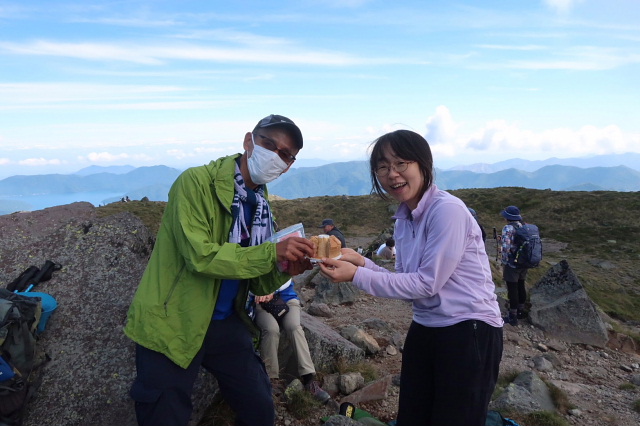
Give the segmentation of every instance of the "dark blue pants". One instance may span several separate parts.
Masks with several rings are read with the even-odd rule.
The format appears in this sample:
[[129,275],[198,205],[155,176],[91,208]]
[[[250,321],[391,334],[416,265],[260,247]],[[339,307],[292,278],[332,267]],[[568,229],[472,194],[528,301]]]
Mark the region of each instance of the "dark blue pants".
[[275,415],[270,382],[263,363],[253,347],[251,335],[246,324],[235,314],[223,320],[212,320],[206,335],[203,346],[187,369],[183,369],[162,354],[137,345],[136,356],[137,376],[130,393],[135,402],[136,414],[139,426],[184,426],[188,424],[193,409],[191,399],[194,383],[201,365],[216,377],[223,397],[236,414],[236,425],[241,426],[274,426]]
[[502,328],[493,327],[481,321],[470,320],[446,327],[425,327],[415,322],[411,324],[404,346],[401,375],[397,426],[449,426],[453,425],[476,426],[484,426],[489,402],[497,380],[503,347],[503,333]]

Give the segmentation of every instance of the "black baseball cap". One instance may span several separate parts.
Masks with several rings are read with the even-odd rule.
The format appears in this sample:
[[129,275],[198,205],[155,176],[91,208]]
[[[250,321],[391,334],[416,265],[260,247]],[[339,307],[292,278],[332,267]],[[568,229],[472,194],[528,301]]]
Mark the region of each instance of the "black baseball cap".
[[302,149],[303,145],[303,139],[302,134],[300,130],[294,122],[290,119],[286,117],[281,115],[272,114],[259,121],[253,131],[255,133],[258,129],[262,128],[266,128],[275,126],[279,126],[285,128],[289,130],[295,142],[298,149]]

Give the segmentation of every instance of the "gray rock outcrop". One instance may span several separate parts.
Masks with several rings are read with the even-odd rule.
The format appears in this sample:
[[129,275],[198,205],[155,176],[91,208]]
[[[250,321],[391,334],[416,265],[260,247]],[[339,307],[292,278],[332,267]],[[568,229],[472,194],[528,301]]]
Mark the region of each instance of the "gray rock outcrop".
[[[75,425],[127,426],[136,424],[133,402],[127,394],[135,377],[135,345],[122,332],[129,306],[152,250],[155,238],[139,218],[128,212],[98,218],[96,208],[89,203],[74,203],[33,212],[0,216],[0,237],[3,243],[0,249],[0,285],[5,286],[30,265],[41,266],[47,259],[63,265],[62,269],[55,272],[52,279],[39,285],[36,290],[51,294],[57,301],[58,307],[47,323],[47,330],[39,337],[39,344],[53,359],[38,371],[42,376],[42,383],[35,397],[28,405],[24,426]],[[317,370],[331,370],[339,358],[353,364],[364,358],[364,351],[312,316],[302,311],[301,320]],[[217,387],[212,375],[202,370],[197,379],[192,399],[194,406],[191,424],[195,425],[207,410]],[[294,359],[286,343],[281,348],[288,359]],[[310,272],[295,278],[301,282],[316,275]]]
[[47,328],[39,339],[39,344],[53,359],[38,371],[42,376],[42,382],[35,397],[29,404],[24,425],[29,426],[101,424],[107,426],[136,425],[133,403],[127,395],[134,376],[134,344],[122,334],[128,308],[152,248],[153,237],[139,219],[127,212],[101,219],[96,216],[94,207],[88,203],[76,203],[30,213],[18,213],[1,217],[3,246],[0,250],[2,265],[1,285],[6,285],[13,275],[32,264],[40,267],[47,258],[60,264],[64,267],[53,274],[52,279],[39,285],[37,290],[50,294],[57,299],[58,307],[47,323]]
[[604,323],[598,314],[595,306],[587,294],[584,288],[569,266],[567,260],[563,260],[552,267],[530,291],[531,310],[529,316],[532,324],[542,329],[548,334],[569,343],[580,343],[603,347],[607,344],[608,334]]
[[316,293],[314,298],[314,302],[319,303],[324,303],[330,305],[337,305],[346,304],[350,305],[354,303],[358,294],[358,290],[352,283],[348,282],[333,283],[321,274],[317,274],[312,281],[315,285]]
[[[313,360],[316,371],[332,371],[335,367],[337,360],[341,359],[350,364],[359,362],[364,359],[365,354],[363,350],[344,338],[334,330],[316,318],[303,311],[302,310],[300,320],[303,327],[311,356]],[[284,372],[292,376],[297,376],[297,362],[293,354],[293,350],[285,333],[281,333],[279,348],[279,363],[282,367]]]
[[518,412],[527,413],[538,411],[554,411],[555,407],[551,398],[549,390],[546,384],[542,381],[538,375],[530,371],[525,371],[517,376],[515,380],[509,385],[499,397],[490,403],[490,408],[497,410],[513,410]]

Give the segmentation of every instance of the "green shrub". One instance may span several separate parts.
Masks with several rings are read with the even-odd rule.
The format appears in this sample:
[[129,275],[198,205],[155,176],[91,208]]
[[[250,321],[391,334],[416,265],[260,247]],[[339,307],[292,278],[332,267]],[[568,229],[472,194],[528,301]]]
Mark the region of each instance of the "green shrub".
[[570,403],[568,396],[565,392],[556,386],[549,382],[543,379],[549,390],[551,398],[557,410],[562,413],[567,413],[569,409],[574,408],[574,405]]
[[314,410],[321,406],[320,402],[314,399],[313,395],[303,390],[299,389],[288,388],[286,391],[287,405],[288,410],[295,418],[300,419],[308,417],[312,412]]
[[344,359],[340,358],[336,364],[335,367],[336,372],[340,374],[353,373],[360,373],[364,379],[366,383],[376,380],[379,376],[377,371],[374,366],[369,363],[363,361],[363,362],[354,363],[350,364],[346,363]]
[[569,426],[569,423],[562,417],[556,413],[551,412],[547,411],[536,411],[538,412],[529,413],[523,416],[523,423],[529,426]]

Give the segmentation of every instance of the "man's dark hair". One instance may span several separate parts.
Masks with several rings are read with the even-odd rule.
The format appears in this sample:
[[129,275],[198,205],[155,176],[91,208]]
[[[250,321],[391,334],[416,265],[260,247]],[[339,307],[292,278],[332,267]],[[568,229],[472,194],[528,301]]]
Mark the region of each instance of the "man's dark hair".
[[394,247],[395,245],[395,240],[392,238],[388,238],[385,243],[387,247]]
[[428,142],[420,134],[407,130],[398,130],[386,134],[380,137],[372,143],[372,149],[370,159],[370,174],[373,190],[377,194],[384,199],[389,199],[379,182],[375,172],[382,159],[384,148],[389,147],[399,158],[409,161],[415,161],[419,166],[421,172],[424,178],[424,185],[420,190],[420,198],[434,181],[433,166],[433,157]]

